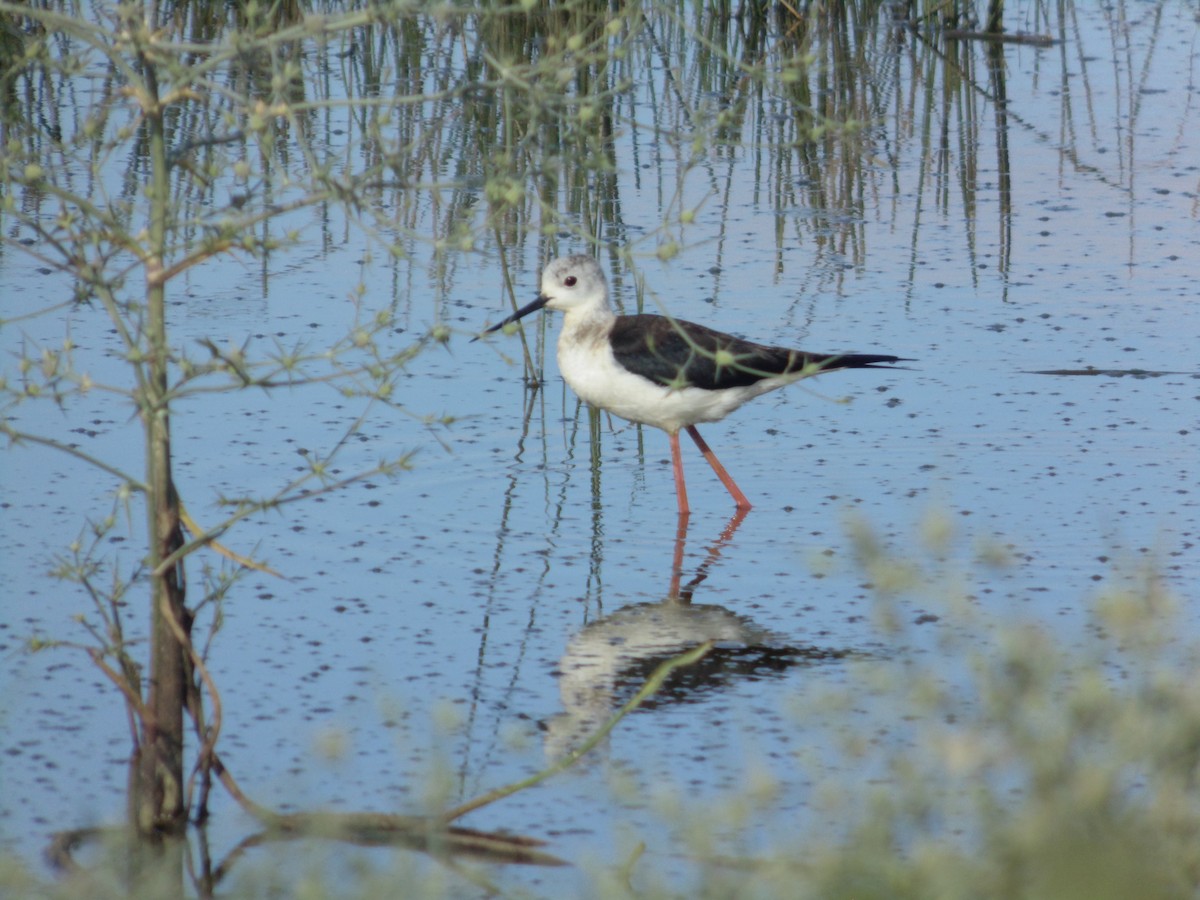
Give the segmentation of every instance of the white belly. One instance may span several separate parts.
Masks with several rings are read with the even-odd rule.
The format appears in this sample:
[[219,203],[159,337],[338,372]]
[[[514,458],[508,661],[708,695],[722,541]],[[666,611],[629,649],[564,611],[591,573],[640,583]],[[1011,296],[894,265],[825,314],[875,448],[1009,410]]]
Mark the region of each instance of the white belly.
[[674,389],[630,372],[617,363],[606,340],[595,342],[564,339],[565,331],[558,344],[558,359],[560,371],[569,386],[584,401],[635,423],[651,425],[673,433],[688,425],[720,420],[749,399],[789,383],[793,378],[766,379],[754,385],[713,391],[690,387]]

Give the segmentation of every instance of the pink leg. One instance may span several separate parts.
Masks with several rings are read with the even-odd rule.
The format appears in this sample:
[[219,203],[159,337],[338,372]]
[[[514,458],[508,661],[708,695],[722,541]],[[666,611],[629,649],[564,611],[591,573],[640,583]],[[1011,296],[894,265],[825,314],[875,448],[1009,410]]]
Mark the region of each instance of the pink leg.
[[680,596],[680,586],[688,526],[689,514],[685,512],[680,512],[677,521],[677,530],[673,558],[671,580],[668,594],[665,600],[673,602],[689,602]]
[[[694,426],[688,425],[687,431],[718,477],[730,493],[739,509],[748,510],[753,506],[741,491]],[[682,472],[677,460],[677,480],[682,479]],[[676,443],[673,448],[677,453],[678,449],[676,436]]]
[[669,433],[672,456],[675,485],[677,494],[679,517],[685,517],[689,515],[690,511],[688,503],[680,450],[678,432]]

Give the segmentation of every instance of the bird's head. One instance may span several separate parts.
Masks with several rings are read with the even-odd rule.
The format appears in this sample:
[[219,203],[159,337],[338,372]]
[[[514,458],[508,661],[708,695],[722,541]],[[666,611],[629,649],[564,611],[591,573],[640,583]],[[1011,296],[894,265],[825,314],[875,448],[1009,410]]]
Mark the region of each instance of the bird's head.
[[484,334],[492,333],[544,307],[569,314],[579,312],[609,314],[606,280],[603,271],[593,258],[583,255],[561,257],[549,264],[543,272],[538,298],[498,323],[485,330]]

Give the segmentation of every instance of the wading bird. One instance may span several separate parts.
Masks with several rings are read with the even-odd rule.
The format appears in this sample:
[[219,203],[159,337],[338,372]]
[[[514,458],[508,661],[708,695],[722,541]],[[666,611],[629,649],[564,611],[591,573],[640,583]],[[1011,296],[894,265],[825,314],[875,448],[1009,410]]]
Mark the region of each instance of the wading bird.
[[575,393],[586,402],[632,422],[661,428],[669,435],[679,512],[685,516],[689,510],[679,442],[679,430],[686,430],[741,510],[752,506],[695,427],[697,423],[717,421],[755,397],[809,376],[836,369],[869,368],[905,361],[896,355],[812,353],[754,343],[687,321],[655,314],[616,315],[610,306],[605,275],[596,260],[583,254],[556,259],[544,270],[537,299],[483,332],[494,332],[544,307],[565,313],[557,351],[560,373]]

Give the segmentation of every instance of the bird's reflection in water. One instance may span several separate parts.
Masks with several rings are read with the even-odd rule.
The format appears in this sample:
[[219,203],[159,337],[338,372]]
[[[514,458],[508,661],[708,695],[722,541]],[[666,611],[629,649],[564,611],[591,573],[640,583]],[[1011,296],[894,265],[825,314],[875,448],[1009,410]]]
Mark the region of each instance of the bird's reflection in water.
[[642,704],[642,709],[692,702],[740,679],[757,679],[779,674],[795,666],[840,659],[850,654],[849,650],[796,644],[793,640],[721,605],[692,603],[694,592],[705,579],[746,516],[747,510],[738,510],[711,546],[693,578],[681,586],[689,516],[679,516],[668,594],[663,601],[631,604],[586,625],[568,644],[559,664],[560,696],[564,710],[544,723],[546,754],[551,759],[561,758],[586,740],[608,720],[611,715],[637,691],[660,663],[706,641],[715,642],[712,650],[696,664],[677,670],[656,694]]

